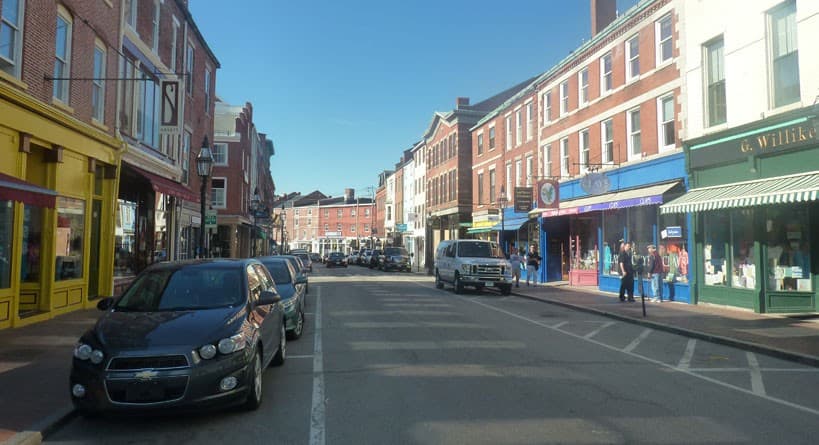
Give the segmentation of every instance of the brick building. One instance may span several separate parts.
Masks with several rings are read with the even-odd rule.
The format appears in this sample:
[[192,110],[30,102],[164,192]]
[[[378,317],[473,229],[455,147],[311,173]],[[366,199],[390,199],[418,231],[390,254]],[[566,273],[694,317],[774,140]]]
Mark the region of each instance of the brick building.
[[369,197],[356,197],[353,189],[345,189],[344,196],[319,200],[314,210],[317,217],[315,243],[311,244],[312,251],[323,254],[335,251],[349,253],[359,248],[371,248],[375,243],[375,235],[372,230],[375,224],[376,213],[373,198]]

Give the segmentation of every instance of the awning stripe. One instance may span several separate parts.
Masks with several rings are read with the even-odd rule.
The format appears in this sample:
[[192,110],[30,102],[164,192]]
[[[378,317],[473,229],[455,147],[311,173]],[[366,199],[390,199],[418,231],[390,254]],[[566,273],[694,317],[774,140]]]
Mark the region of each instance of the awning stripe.
[[815,201],[819,192],[819,171],[794,175],[770,178],[739,183],[693,189],[681,197],[660,207],[662,213],[680,213],[753,206],[760,205]]

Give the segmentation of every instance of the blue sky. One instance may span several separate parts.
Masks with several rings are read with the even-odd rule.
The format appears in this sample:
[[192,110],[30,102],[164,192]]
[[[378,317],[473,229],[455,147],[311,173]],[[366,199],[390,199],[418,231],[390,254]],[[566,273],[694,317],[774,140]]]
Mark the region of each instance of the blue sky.
[[[367,187],[376,185],[378,173],[393,168],[403,150],[421,138],[435,111],[452,110],[457,96],[467,96],[473,104],[548,69],[590,37],[589,0],[508,0],[504,2],[476,0],[431,1],[427,0],[238,0],[229,4],[210,0],[190,0],[190,8],[200,30],[222,65],[217,74],[217,94],[232,106],[252,102],[256,127],[274,141],[277,153],[271,160],[271,172],[279,193],[320,191],[338,197],[349,186],[361,196],[367,196]],[[637,0],[617,0],[620,13],[635,4]]]

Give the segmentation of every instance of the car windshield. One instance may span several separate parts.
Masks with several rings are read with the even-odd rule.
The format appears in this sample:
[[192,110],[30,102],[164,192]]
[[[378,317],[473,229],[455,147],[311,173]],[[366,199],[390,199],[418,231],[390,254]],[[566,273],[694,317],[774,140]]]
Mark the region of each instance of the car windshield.
[[115,310],[145,312],[190,310],[197,309],[209,309],[237,305],[244,301],[244,289],[241,272],[238,267],[227,268],[200,265],[173,270],[165,269],[146,272],[139,276],[134,283],[119,300],[115,306]]
[[343,258],[343,255],[339,253],[332,253],[328,256],[331,258],[335,259],[339,258]]
[[385,251],[385,255],[390,256],[408,256],[408,251],[404,248],[386,248]]
[[286,262],[278,260],[271,260],[263,262],[263,263],[270,273],[273,279],[276,284],[286,284],[292,282],[290,271]]
[[497,244],[493,243],[477,241],[473,242],[466,241],[458,243],[458,256],[463,257],[498,258],[503,258]]
[[304,262],[306,263],[310,259],[308,254],[296,253],[295,255],[299,258]]

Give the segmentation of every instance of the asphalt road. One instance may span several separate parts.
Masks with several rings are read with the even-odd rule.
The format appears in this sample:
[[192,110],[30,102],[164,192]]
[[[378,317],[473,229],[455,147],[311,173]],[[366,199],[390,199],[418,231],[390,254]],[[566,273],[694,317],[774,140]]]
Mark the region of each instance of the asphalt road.
[[222,444],[226,443],[343,444],[581,444],[648,443],[652,444],[815,443],[819,433],[819,369],[695,340],[531,300],[489,292],[455,296],[450,289],[436,290],[428,278],[404,273],[385,273],[358,267],[328,270],[318,264],[311,278],[306,331],[301,339],[289,343],[287,364],[266,370],[264,406],[252,413],[226,410],[196,415],[86,419],[78,418],[47,438],[47,443],[62,444]]

